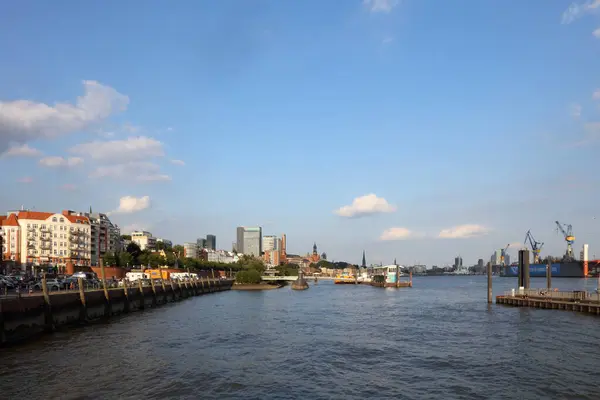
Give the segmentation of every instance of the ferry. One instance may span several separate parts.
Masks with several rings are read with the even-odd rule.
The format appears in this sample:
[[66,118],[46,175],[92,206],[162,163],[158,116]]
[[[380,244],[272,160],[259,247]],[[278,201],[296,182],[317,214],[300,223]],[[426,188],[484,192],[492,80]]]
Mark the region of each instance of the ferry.
[[356,282],[355,276],[349,273],[345,272],[341,274],[337,274],[334,280],[334,284],[355,284]]
[[371,280],[371,285],[378,287],[412,287],[412,273],[410,276],[410,281],[397,281],[397,277],[405,276],[406,275],[399,270],[402,266],[394,265],[388,265],[384,266],[376,267],[373,270],[373,276]]

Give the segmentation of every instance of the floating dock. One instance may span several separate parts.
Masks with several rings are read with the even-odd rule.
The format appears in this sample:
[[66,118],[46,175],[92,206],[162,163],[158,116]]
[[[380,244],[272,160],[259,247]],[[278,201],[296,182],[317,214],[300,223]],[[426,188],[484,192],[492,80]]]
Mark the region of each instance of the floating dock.
[[574,291],[560,291],[548,289],[520,289],[505,293],[496,297],[496,304],[500,304],[510,306],[565,310],[600,315],[600,292]]

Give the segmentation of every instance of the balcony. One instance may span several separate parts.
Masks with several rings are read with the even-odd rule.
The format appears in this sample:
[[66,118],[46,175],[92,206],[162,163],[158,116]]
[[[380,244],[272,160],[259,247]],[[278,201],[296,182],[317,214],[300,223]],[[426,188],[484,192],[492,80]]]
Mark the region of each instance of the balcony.
[[27,248],[32,249],[36,248],[36,242],[32,241],[28,241],[27,246]]
[[40,247],[44,250],[51,250],[52,248],[52,242],[42,242]]
[[39,239],[43,242],[45,242],[52,241],[52,237],[48,236],[43,236]]

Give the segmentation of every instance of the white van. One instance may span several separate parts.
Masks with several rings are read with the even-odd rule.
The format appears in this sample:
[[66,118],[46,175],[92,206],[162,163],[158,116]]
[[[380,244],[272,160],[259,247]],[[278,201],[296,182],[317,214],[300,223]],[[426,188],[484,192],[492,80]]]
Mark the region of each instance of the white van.
[[127,272],[126,275],[125,279],[131,282],[137,281],[141,279],[148,279],[150,278],[149,274],[148,274],[141,272]]

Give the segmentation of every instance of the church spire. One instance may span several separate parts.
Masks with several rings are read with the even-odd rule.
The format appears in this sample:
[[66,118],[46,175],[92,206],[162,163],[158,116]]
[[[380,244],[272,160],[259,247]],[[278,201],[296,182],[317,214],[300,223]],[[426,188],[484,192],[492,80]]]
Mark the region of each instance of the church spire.
[[361,267],[366,268],[366,259],[365,252],[363,249],[362,262]]
[[397,265],[396,258],[394,258],[394,265]]
[[318,254],[317,249],[316,241],[313,246],[313,253],[314,255]]

